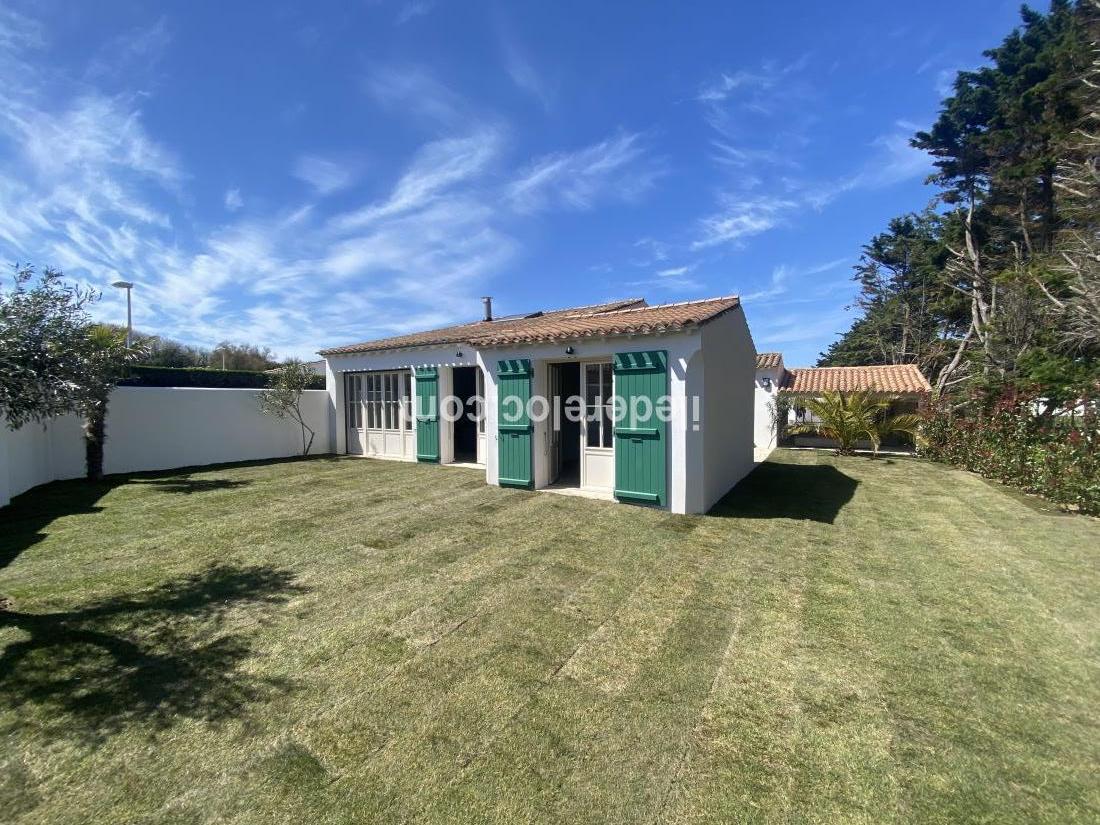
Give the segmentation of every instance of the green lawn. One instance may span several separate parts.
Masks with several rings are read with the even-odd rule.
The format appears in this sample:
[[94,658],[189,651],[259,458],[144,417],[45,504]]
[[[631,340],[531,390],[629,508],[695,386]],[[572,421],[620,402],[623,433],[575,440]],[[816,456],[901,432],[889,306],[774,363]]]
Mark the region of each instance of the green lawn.
[[60,483],[25,494],[0,514],[0,593],[14,601],[0,617],[0,818],[7,822],[212,822],[523,821],[568,822],[884,821],[1096,822],[1100,815],[1100,521],[1052,513],[964,473],[910,459],[835,458],[827,453],[778,451],[709,517],[687,517],[604,502],[486,487],[480,473],[432,466],[327,458],[115,479],[109,484]]

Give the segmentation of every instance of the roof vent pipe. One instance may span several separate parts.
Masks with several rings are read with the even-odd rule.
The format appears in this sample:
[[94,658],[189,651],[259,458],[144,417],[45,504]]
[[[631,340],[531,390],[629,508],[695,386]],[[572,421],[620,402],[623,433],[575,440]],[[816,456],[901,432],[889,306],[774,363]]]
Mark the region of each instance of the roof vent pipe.
[[492,300],[491,296],[482,297],[484,312],[483,320],[487,322],[493,320],[492,311]]

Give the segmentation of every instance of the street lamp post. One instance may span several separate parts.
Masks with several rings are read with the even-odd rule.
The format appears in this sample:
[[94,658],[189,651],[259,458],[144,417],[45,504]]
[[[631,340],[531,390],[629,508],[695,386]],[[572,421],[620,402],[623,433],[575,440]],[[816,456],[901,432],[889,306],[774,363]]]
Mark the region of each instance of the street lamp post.
[[132,318],[131,291],[133,287],[133,282],[119,281],[113,282],[112,286],[126,290],[127,308],[127,321],[126,344],[128,350],[132,345]]

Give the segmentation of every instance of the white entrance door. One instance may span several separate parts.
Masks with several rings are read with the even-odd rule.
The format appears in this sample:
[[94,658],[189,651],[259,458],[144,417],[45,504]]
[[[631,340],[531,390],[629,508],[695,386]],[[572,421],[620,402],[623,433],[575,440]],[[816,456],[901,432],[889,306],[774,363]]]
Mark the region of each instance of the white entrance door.
[[613,440],[613,424],[611,415],[613,392],[613,375],[611,362],[583,363],[582,385],[585,413],[582,426],[581,465],[581,485],[586,488],[610,492],[614,487],[615,474]]
[[347,454],[358,455],[366,454],[366,434],[364,426],[364,402],[363,374],[346,374],[345,379],[345,396],[347,439]]

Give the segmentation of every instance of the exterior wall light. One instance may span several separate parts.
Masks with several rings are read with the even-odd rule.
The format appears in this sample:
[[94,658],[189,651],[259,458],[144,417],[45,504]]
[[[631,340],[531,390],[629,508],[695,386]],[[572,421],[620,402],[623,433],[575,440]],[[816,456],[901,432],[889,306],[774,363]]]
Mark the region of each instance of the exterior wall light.
[[769,377],[763,377],[761,380],[762,387],[767,391],[771,391],[772,381]]
[[573,355],[575,351],[574,347],[572,346],[567,346],[564,352],[568,355]]

